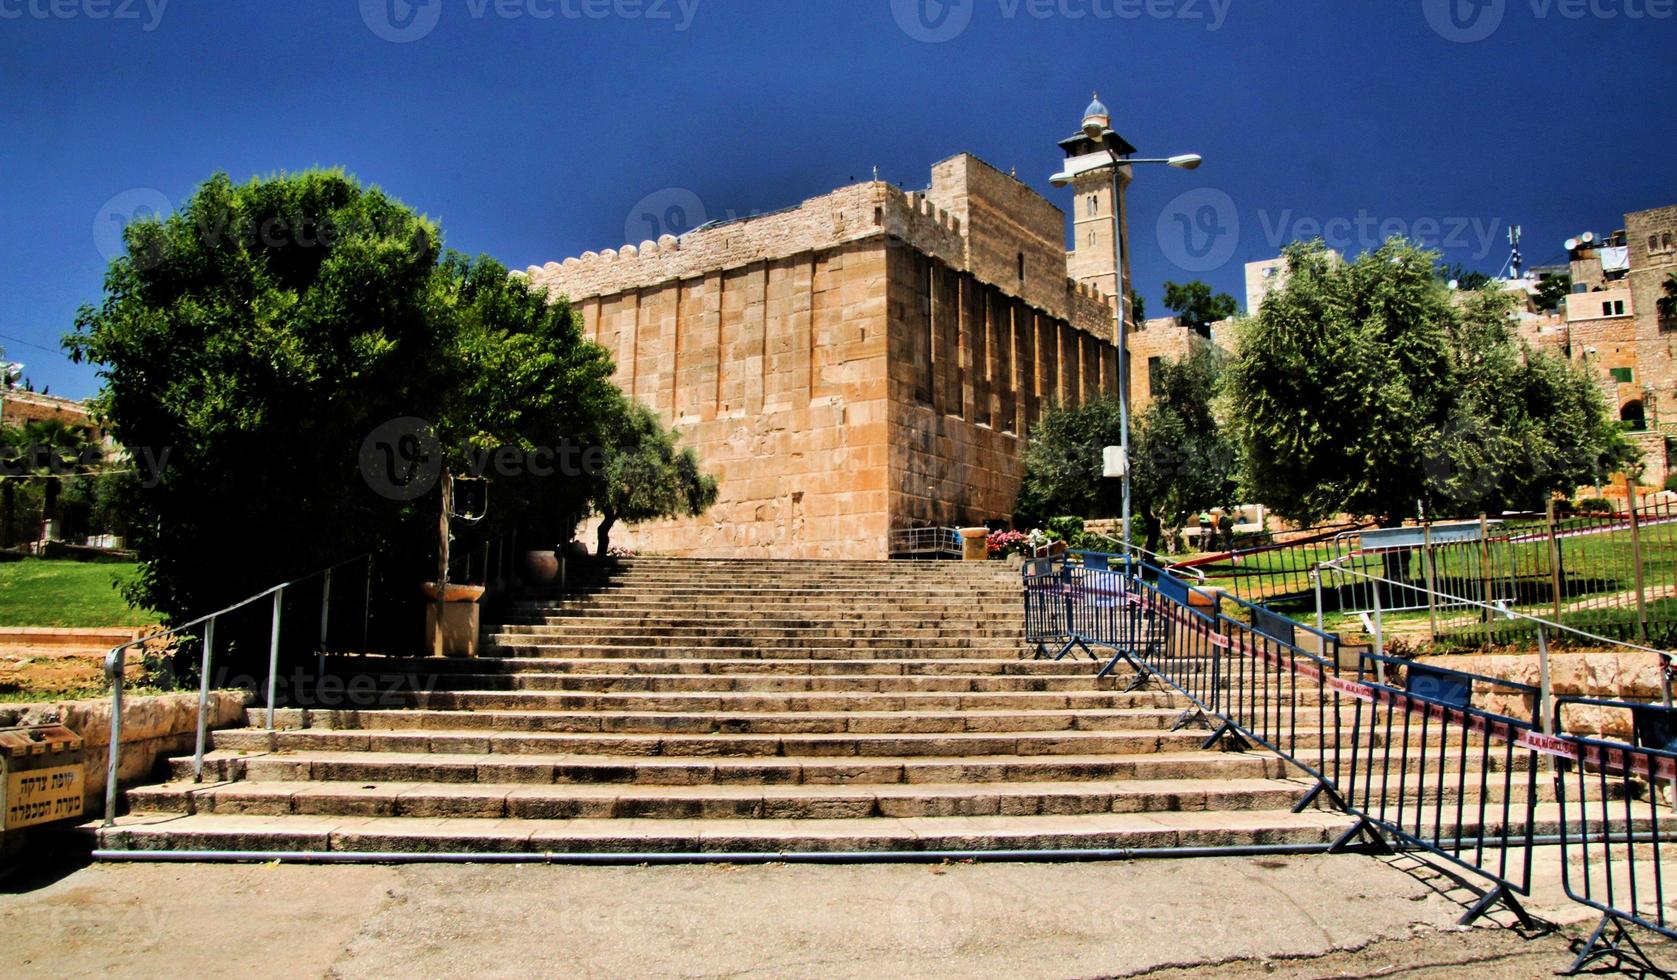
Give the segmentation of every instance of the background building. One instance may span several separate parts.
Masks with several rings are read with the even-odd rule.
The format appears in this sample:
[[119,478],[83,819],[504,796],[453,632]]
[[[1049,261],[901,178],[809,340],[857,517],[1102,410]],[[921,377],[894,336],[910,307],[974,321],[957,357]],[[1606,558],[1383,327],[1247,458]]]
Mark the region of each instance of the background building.
[[[891,529],[922,525],[970,525],[1011,516],[1022,475],[1023,435],[1049,406],[1117,392],[1117,350],[1112,341],[1113,308],[1104,292],[1068,274],[1094,260],[1065,250],[1066,214],[1027,186],[968,154],[938,162],[926,190],[909,194],[878,180],[845,187],[790,209],[528,269],[532,281],[573,301],[589,335],[615,353],[618,384],[682,433],[720,483],[719,502],[703,517],[649,523],[620,532],[621,544],[651,553],[718,556],[884,558]],[[1097,241],[1112,268],[1111,240]]]

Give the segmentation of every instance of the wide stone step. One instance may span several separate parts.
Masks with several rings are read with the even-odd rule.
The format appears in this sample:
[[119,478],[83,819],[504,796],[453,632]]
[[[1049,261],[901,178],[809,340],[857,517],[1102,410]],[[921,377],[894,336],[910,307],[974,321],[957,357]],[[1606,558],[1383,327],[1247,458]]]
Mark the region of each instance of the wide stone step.
[[[625,673],[597,674],[522,672],[479,673],[410,671],[364,674],[379,692],[436,691],[558,691],[616,693],[645,692],[845,693],[936,693],[1081,692],[1119,690],[1124,684],[1116,679],[1097,681],[1087,671],[1072,675],[958,674],[943,676],[889,674],[812,676],[807,674],[715,674]],[[1129,692],[1132,704],[1172,704],[1173,696],[1156,690]],[[345,681],[339,677],[331,689],[342,692]]]
[[1088,664],[1074,661],[1023,660],[997,657],[921,658],[813,659],[801,656],[794,659],[750,657],[710,657],[674,658],[663,655],[602,657],[557,655],[548,657],[416,658],[357,657],[328,659],[328,672],[343,676],[389,672],[389,665],[401,665],[419,674],[475,673],[490,672],[499,674],[554,673],[719,675],[744,674],[816,677],[843,676],[909,676],[936,677],[966,675],[1093,678]]
[[487,641],[495,646],[514,649],[537,648],[568,649],[626,648],[736,649],[875,651],[879,650],[942,653],[965,650],[1002,651],[1017,657],[1023,648],[1023,638],[1004,635],[970,637],[945,635],[930,631],[871,637],[849,637],[838,635],[809,633],[801,635],[746,634],[668,635],[653,631],[622,633],[598,631],[565,635],[497,631],[488,633]]
[[623,643],[555,643],[536,638],[506,637],[482,648],[482,657],[510,656],[523,657],[648,657],[714,659],[846,660],[867,658],[936,660],[973,659],[1018,659],[1022,651],[1019,646],[1008,644],[989,646],[975,644],[920,645],[888,641],[812,643],[794,646],[765,646],[733,645],[721,642],[668,644],[649,643],[637,638],[625,638]]
[[369,783],[319,782],[236,782],[207,785],[184,782],[137,788],[128,795],[135,812],[210,813],[282,816],[287,814],[542,819],[864,819],[874,817],[1018,816],[1222,810],[1274,810],[1292,807],[1305,787],[1286,780],[1238,779],[1206,780],[1179,779],[1018,783],[855,785],[706,785],[676,786],[415,782]]
[[[1168,707],[1168,699],[1151,693],[1129,694],[1112,691],[961,693],[919,692],[895,693],[641,692],[464,691],[413,692],[402,696],[408,707],[433,710],[558,711],[612,712],[621,714],[725,712],[748,713],[797,713],[801,715],[836,712],[857,713],[900,712],[927,713],[995,711],[1085,711]],[[1167,711],[1174,720],[1178,712]]]
[[298,751],[537,754],[692,757],[929,757],[1088,755],[1134,755],[1197,750],[1205,739],[1205,732],[1150,730],[924,733],[744,733],[720,734],[505,731],[468,727],[444,728],[443,724],[480,717],[461,713],[436,713],[419,728],[377,727],[390,713],[364,712],[364,720],[310,711],[311,719],[332,721],[337,727],[267,730],[252,728],[212,732],[211,745],[218,750],[253,752]]
[[[1172,709],[1140,708],[962,710],[958,711],[721,711],[531,710],[489,708],[475,709],[396,708],[365,711],[282,709],[276,712],[276,724],[287,727],[330,725],[335,728],[357,727],[364,722],[387,728],[489,729],[495,731],[650,734],[852,734],[1042,732],[1156,730],[1174,725],[1180,713]],[[266,716],[263,708],[250,712],[253,725]]]
[[1279,810],[1234,812],[1112,813],[1063,816],[878,818],[846,820],[795,820],[731,819],[685,820],[606,819],[551,820],[306,816],[270,817],[231,815],[133,815],[98,833],[100,846],[114,850],[335,851],[371,853],[682,854],[731,854],[930,852],[1096,849],[1106,850],[1330,843],[1352,825],[1342,815],[1313,811],[1300,814]]
[[[218,750],[205,754],[205,778],[211,781],[257,780],[262,781],[574,783],[656,785],[763,784],[825,785],[1045,781],[1108,779],[1281,778],[1293,773],[1283,760],[1267,753],[1171,752],[1129,756],[1021,756],[832,758],[828,757],[666,757],[357,752],[320,752],[242,753]],[[190,756],[169,761],[175,780],[190,780],[193,770]]]
[[[591,637],[613,638],[622,636],[632,630],[636,636],[673,638],[725,637],[769,643],[783,638],[886,639],[919,640],[950,637],[946,628],[921,624],[902,626],[808,622],[790,625],[776,625],[757,621],[711,622],[679,622],[621,619],[609,620],[579,619],[568,622],[535,624],[501,624],[491,635],[548,637],[586,641]],[[1022,643],[1025,636],[1023,628],[982,624],[954,627],[958,638],[981,638]]]

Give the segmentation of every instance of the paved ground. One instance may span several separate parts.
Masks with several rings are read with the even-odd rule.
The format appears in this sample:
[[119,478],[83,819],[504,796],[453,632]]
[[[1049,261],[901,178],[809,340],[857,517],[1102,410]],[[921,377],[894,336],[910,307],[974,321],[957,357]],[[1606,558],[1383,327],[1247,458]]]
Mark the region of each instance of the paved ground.
[[0,976],[259,975],[266,977],[793,976],[1247,977],[1416,976],[1532,977],[1550,974],[1568,963],[1567,943],[1583,925],[1531,939],[1497,928],[1455,930],[1461,894],[1443,894],[1448,882],[1405,858],[1319,857],[1060,864],[582,868],[539,866],[347,866],[110,864],[15,873],[0,884]]

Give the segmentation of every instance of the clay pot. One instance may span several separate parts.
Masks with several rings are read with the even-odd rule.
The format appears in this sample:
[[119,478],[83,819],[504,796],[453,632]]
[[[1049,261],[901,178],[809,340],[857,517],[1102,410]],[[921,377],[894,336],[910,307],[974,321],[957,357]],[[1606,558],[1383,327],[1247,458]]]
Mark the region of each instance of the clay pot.
[[[450,583],[446,588],[444,601],[449,603],[460,602],[477,602],[483,595],[486,587],[478,585],[466,585]],[[425,597],[434,602],[437,598],[437,588],[435,582],[425,582],[422,586]]]
[[559,558],[554,550],[532,550],[524,553],[524,579],[531,584],[551,584],[557,580],[559,572]]

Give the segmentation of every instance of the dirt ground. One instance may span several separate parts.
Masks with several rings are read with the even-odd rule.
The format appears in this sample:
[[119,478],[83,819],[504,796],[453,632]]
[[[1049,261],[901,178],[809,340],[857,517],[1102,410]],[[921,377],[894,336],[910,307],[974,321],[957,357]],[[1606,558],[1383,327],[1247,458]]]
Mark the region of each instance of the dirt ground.
[[[1425,977],[1526,978],[1550,975],[1570,963],[1569,945],[1594,923],[1578,916],[1556,932],[1525,935],[1498,926],[1458,930],[1462,895],[1401,859],[1314,856],[1068,864],[608,867],[445,865],[363,866],[136,864],[63,865],[14,871],[0,886],[0,977],[260,975],[267,977],[523,977],[527,976],[856,977]],[[1645,943],[1666,967],[1677,963],[1677,949]]]

